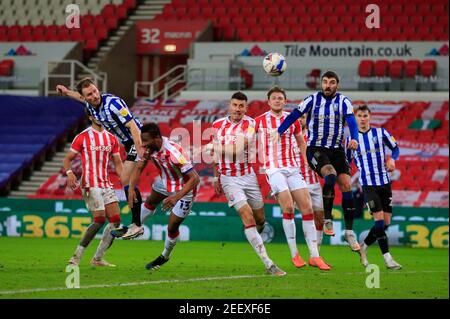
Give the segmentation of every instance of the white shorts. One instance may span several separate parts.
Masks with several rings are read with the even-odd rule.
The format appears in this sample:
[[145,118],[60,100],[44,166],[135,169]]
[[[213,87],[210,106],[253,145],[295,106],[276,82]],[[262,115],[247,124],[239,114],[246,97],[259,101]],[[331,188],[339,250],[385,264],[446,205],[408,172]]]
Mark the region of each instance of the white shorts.
[[105,211],[105,205],[107,205],[114,202],[118,202],[118,198],[113,188],[89,188],[88,190],[82,189],[82,193],[87,209],[92,212],[95,211]]
[[308,187],[311,199],[313,211],[323,211],[323,205],[322,188],[320,183],[316,183],[314,184],[309,184]]
[[[172,209],[172,213],[176,215],[177,217],[184,218],[189,215],[192,209],[193,199],[193,195],[192,191],[191,191],[178,201]],[[159,176],[153,181],[152,189],[157,192],[166,196],[176,195],[176,192],[168,192],[166,187]]]
[[220,182],[225,195],[228,201],[229,207],[232,207],[239,203],[241,203],[235,207],[237,210],[241,207],[237,207],[246,201],[252,209],[258,209],[264,206],[263,200],[257,178],[256,174],[252,171],[251,173],[243,176],[232,176],[220,175]]
[[298,189],[307,188],[307,185],[302,175],[301,175],[299,167],[288,167],[286,168],[274,168],[266,170],[266,174],[268,179],[268,182],[272,190],[273,196],[286,190],[293,191]]

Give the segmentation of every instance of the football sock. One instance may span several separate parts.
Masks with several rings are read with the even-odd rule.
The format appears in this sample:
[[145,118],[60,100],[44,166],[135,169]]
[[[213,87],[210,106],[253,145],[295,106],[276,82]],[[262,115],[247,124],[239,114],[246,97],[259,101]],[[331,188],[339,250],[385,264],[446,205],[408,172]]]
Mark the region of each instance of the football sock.
[[315,257],[319,257],[317,241],[317,235],[315,226],[313,218],[314,218],[313,214],[308,214],[310,215],[302,215],[302,226],[305,239],[306,242],[310,253],[310,257],[315,258]]
[[80,246],[87,247],[92,240],[105,223],[105,217],[94,217],[94,222],[89,225],[87,229],[80,242]]
[[147,218],[154,215],[156,211],[156,207],[145,202],[145,203],[142,204],[140,215],[141,217],[141,223],[144,223]]
[[[141,210],[142,198],[139,189],[135,186],[136,200],[131,210],[132,212],[132,223],[133,223],[138,226],[141,226]],[[129,187],[128,185],[124,187],[125,194],[128,202],[128,191]]]
[[111,234],[111,230],[119,226],[116,223],[116,227],[113,223],[109,223],[105,228],[100,242],[95,255],[94,258],[97,260],[101,260],[103,256],[106,251],[112,244],[114,240],[114,238]]
[[377,237],[375,233],[375,226],[373,226],[370,230],[368,234],[364,240],[364,243],[368,246],[372,245],[377,239]]
[[325,219],[332,219],[332,211],[335,194],[334,188],[336,181],[336,175],[331,174],[324,177],[325,183],[323,187],[323,194],[324,214]]
[[165,259],[169,259],[172,251],[174,248],[179,238],[179,231],[178,231],[174,233],[168,232],[168,234],[165,241],[164,249],[162,253],[162,255]]
[[322,245],[323,235],[323,230],[316,230],[317,244],[319,250],[321,243]]
[[257,254],[260,258],[264,264],[266,268],[269,268],[273,263],[273,262],[268,256],[262,239],[255,226],[256,225],[250,225],[245,228],[244,232],[245,234],[247,239],[254,249]]
[[378,243],[381,251],[383,255],[389,252],[389,250],[387,238],[384,228],[384,220],[377,220],[379,221],[375,221],[375,231],[377,238]]
[[74,256],[80,259],[81,259],[82,256],[84,252],[85,249],[86,248],[80,245],[78,245],[75,251]]
[[288,213],[283,213],[282,225],[285,233],[288,245],[291,253],[291,257],[294,258],[298,253],[298,251],[296,241],[296,227],[294,219],[294,214]]
[[344,215],[345,225],[345,229],[350,230],[352,230],[353,226],[354,214],[355,210],[354,203],[353,194],[350,190],[350,192],[343,192],[342,195],[342,206]]

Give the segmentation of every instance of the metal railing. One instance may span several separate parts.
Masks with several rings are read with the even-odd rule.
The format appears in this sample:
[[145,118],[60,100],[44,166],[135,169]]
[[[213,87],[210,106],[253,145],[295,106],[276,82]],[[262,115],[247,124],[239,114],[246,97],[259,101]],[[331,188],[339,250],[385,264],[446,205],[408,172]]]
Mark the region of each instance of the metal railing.
[[[76,83],[79,79],[80,75],[91,77],[95,84],[101,91],[106,92],[107,90],[107,74],[104,72],[95,73],[95,72],[76,60],[62,60],[58,61],[47,61],[45,73],[45,86],[44,91],[46,97],[52,94],[58,94],[55,88],[57,84],[66,84],[70,89],[74,89]],[[53,80],[57,79],[57,83],[53,82]]]
[[[187,86],[185,85],[173,92],[170,92],[171,89],[178,84],[182,83],[186,83],[187,77],[187,65],[177,65],[152,81],[147,81],[135,82],[134,89],[134,97],[137,98],[142,97],[151,99],[155,99],[161,97],[161,95],[165,101],[166,100],[174,97]],[[161,82],[166,81],[170,76],[170,80],[165,83],[163,89],[159,91],[156,91],[156,86],[159,86]],[[140,95],[139,92],[143,92],[148,92],[148,95]]]

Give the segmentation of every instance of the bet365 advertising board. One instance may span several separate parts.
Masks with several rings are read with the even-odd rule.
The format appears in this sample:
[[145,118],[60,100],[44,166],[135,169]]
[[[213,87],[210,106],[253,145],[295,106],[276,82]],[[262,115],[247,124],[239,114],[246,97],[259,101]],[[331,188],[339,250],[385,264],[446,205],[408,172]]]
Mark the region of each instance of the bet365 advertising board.
[[[0,236],[51,238],[79,238],[91,222],[92,218],[85,206],[83,201],[75,200],[0,199]],[[449,209],[433,208],[419,208],[395,207],[392,223],[388,231],[390,245],[404,245],[421,248],[448,248],[449,242]],[[188,241],[211,241],[230,242],[245,241],[242,222],[235,212],[224,203],[194,203],[192,212],[186,219],[180,228],[181,240]],[[286,241],[282,226],[282,215],[279,206],[266,204],[265,209],[267,224],[262,235],[265,242],[278,242],[282,243]],[[168,216],[158,208],[157,213],[145,222],[145,232],[140,240],[164,240],[167,233]],[[336,236],[332,237],[324,236],[323,244],[344,245],[343,235],[344,225],[343,216],[340,207],[336,207],[333,212]],[[355,219],[354,226],[358,239],[362,239],[373,225],[373,220],[366,210],[361,218]],[[128,225],[131,221],[131,213],[125,202],[120,202],[122,223]],[[301,214],[296,211],[297,237],[299,243],[304,243],[301,222]]]

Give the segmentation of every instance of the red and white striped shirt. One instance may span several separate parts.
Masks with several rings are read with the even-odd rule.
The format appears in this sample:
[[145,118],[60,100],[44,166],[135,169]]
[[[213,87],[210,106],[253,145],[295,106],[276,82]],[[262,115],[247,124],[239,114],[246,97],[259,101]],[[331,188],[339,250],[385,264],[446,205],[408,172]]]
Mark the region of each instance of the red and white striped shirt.
[[[300,169],[301,173],[307,184],[308,185],[313,185],[319,183],[319,179],[317,173],[312,170],[309,166],[308,163],[306,163],[301,155],[300,149],[298,145],[295,148],[296,158],[297,160],[300,164]],[[306,129],[303,133],[303,135],[305,139],[306,142],[307,140],[307,132]],[[296,141],[295,142],[297,145]]]
[[275,116],[271,111],[269,111],[256,118],[256,131],[258,135],[258,154],[260,157],[262,152],[263,159],[263,168],[266,169],[288,167],[298,167],[299,165],[295,157],[294,148],[296,144],[292,144],[295,140],[294,136],[301,133],[300,123],[297,121],[287,129],[285,133],[281,135],[276,145],[273,144],[271,137],[271,133],[275,131],[289,114],[288,112],[283,112],[280,117]]
[[[256,123],[254,119],[248,116],[244,116],[242,120],[238,123],[232,123],[229,118],[229,116],[216,120],[213,124],[215,134],[213,138],[214,144],[220,144],[222,148],[226,145],[235,145],[238,138],[242,138],[243,137],[248,139],[250,143],[254,139],[255,127]],[[243,176],[251,173],[252,169],[249,160],[248,143],[242,154],[235,156],[222,154],[216,157],[219,173],[228,176]]]
[[119,149],[119,144],[115,136],[104,129],[100,132],[90,127],[89,127],[75,137],[72,143],[70,150],[73,152],[81,155],[83,171],[81,187],[86,188],[92,187],[99,188],[112,188],[112,184],[109,179],[108,172],[108,165],[111,155],[120,156]]
[[193,169],[193,166],[184,152],[182,147],[178,144],[169,140],[167,137],[162,137],[163,141],[161,149],[157,152],[153,152],[149,156],[159,171],[161,179],[166,187],[167,192],[177,192],[183,188],[185,183],[183,175],[192,169]]

